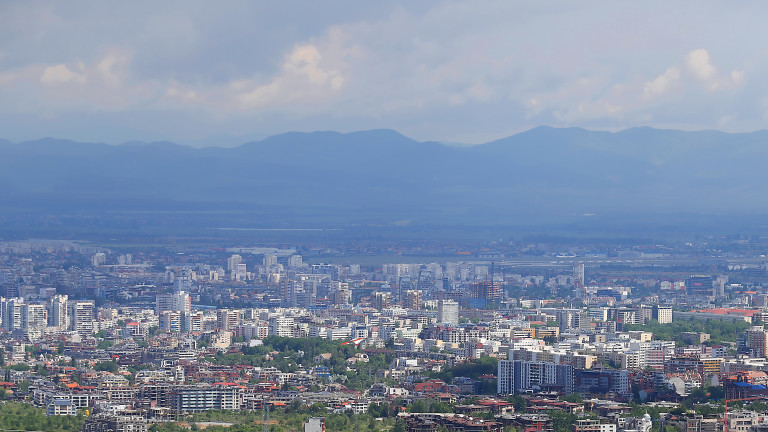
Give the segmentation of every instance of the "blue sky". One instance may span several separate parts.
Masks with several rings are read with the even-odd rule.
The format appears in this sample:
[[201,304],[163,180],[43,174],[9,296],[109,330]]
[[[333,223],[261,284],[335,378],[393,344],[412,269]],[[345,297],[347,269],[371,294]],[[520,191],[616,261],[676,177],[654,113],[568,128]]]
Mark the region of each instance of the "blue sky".
[[766,128],[768,113],[768,29],[762,21],[768,6],[760,2],[598,2],[445,1],[441,2],[183,1],[85,2],[5,1],[0,6],[0,137],[16,141],[47,136],[114,143],[132,140],[169,140],[197,145],[227,144],[289,131],[395,129],[415,139],[475,143],[496,139],[540,125],[616,130],[637,126],[699,130],[751,131]]

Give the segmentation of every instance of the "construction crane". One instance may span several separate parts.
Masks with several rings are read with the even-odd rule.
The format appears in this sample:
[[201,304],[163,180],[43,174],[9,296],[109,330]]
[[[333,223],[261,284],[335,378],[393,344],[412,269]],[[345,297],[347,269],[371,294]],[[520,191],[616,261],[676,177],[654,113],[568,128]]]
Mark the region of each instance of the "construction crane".
[[724,432],[728,432],[728,424],[729,426],[728,417],[728,403],[738,401],[750,401],[761,400],[767,398],[764,396],[757,396],[759,397],[736,398],[729,399],[724,397],[724,404],[725,408],[724,417]]

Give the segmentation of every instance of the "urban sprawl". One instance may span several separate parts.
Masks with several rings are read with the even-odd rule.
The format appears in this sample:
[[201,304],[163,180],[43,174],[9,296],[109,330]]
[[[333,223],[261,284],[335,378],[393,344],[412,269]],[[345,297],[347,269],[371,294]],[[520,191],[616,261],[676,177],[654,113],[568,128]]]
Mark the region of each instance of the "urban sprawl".
[[0,243],[0,367],[3,402],[0,413],[18,423],[0,425],[5,430],[40,430],[23,422],[62,422],[61,430],[129,432],[196,430],[412,431],[695,432],[768,432],[768,330],[768,259],[748,238],[730,242],[732,250],[700,244],[621,246],[496,243],[450,252],[431,262],[426,251],[388,251],[378,264],[327,264],[328,248],[292,247],[188,247],[120,250],[67,241],[23,241]]

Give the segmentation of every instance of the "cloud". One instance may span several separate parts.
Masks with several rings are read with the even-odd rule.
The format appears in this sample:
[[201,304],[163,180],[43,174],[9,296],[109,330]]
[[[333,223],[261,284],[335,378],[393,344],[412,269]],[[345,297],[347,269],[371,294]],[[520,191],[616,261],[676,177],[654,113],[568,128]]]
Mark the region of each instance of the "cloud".
[[84,107],[112,110],[125,110],[151,99],[156,92],[157,83],[149,81],[139,82],[132,80],[128,71],[131,58],[130,53],[120,49],[110,49],[101,57],[87,63],[78,58],[67,64],[62,63],[47,65],[34,64],[0,75],[0,89],[13,90],[35,88],[38,99],[26,98],[24,106],[31,111],[45,110],[48,116],[61,112],[80,109]]
[[[728,127],[762,127],[767,86],[748,78],[768,73],[768,54],[751,33],[762,15],[759,6],[692,8],[654,1],[628,7],[611,2],[571,3],[566,6],[486,0],[470,3],[455,1],[432,3],[395,1],[350,7],[344,1],[319,4],[234,2],[230,8],[217,8],[198,0],[171,0],[158,4],[143,0],[111,6],[42,2],[0,4],[0,38],[10,42],[0,47],[0,113],[29,116],[31,125],[41,111],[81,121],[70,129],[86,129],[100,121],[91,115],[105,110],[115,114],[113,124],[123,121],[126,129],[166,131],[165,138],[188,132],[181,125],[195,123],[196,133],[219,134],[278,133],[286,130],[395,128],[418,139],[474,140],[490,139],[541,124],[615,129],[639,125],[707,127],[724,118]],[[689,25],[681,29],[674,18],[685,12]],[[55,131],[30,130],[32,134],[57,135]],[[299,5],[311,12],[295,16]],[[669,13],[659,14],[655,5],[663,6]]]
[[716,68],[712,63],[710,53],[705,49],[696,49],[688,53],[685,57],[685,64],[689,73],[707,87],[710,91],[714,91],[740,84],[743,79],[743,71],[733,70],[728,76],[724,77],[719,76]]
[[643,90],[643,94],[645,98],[649,99],[661,96],[670,91],[673,86],[677,83],[680,78],[680,71],[675,67],[669,67],[664,73],[653,80],[646,83]]
[[689,71],[697,78],[702,81],[705,82],[711,81],[716,76],[716,68],[712,65],[710,56],[707,50],[703,49],[697,49],[688,53],[685,57],[685,61]]
[[124,69],[130,60],[130,55],[124,52],[114,51],[109,53],[100,60],[96,66],[96,69],[103,80],[111,85],[118,85],[121,81],[121,76],[125,73]]
[[180,107],[198,107],[218,111],[240,111],[245,112],[265,110],[284,109],[296,111],[310,111],[315,107],[326,105],[343,91],[346,80],[345,72],[349,58],[355,55],[355,47],[348,44],[345,34],[339,28],[333,28],[323,37],[296,44],[284,54],[281,66],[271,77],[256,75],[233,80],[219,85],[211,86],[202,84],[186,85],[173,79],[164,93],[164,105]]
[[317,46],[309,44],[295,46],[287,56],[280,74],[264,85],[256,85],[252,82],[248,83],[238,83],[236,87],[246,89],[235,96],[241,109],[255,109],[273,105],[283,105],[300,101],[311,102],[340,90],[344,83],[344,78],[340,71],[334,67],[342,65],[324,64],[323,56]]
[[84,84],[87,80],[85,73],[85,66],[79,61],[76,66],[77,71],[72,71],[67,65],[62,64],[46,67],[43,71],[40,82],[47,85],[54,85],[64,83],[73,82],[79,84]]

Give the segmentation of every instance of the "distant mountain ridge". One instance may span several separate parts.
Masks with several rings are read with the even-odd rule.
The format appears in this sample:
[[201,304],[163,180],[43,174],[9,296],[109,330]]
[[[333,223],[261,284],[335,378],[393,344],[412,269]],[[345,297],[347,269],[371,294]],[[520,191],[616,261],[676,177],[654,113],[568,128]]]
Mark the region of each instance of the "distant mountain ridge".
[[436,142],[418,142],[392,130],[373,130],[349,133],[327,132],[291,132],[229,148],[193,148],[167,142],[114,145],[84,143],[48,138],[14,144],[0,139],[0,197],[7,206],[46,208],[171,210],[175,209],[278,208],[310,217],[314,209],[339,214],[338,221],[376,223],[398,219],[458,221],[472,220],[501,221],[508,217],[553,214],[672,212],[756,213],[768,211],[764,185],[768,183],[768,131],[734,134],[715,131],[688,131],[636,128],[615,132],[593,131],[584,129],[539,127],[510,137],[470,147],[449,146]]

